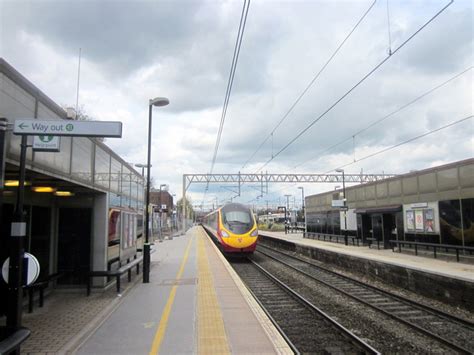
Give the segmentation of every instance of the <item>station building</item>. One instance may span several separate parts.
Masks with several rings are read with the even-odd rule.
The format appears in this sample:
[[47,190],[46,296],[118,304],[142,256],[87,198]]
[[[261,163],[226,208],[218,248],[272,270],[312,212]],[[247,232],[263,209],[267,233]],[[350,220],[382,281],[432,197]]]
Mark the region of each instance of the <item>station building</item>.
[[[98,139],[84,137],[61,137],[59,152],[42,152],[27,148],[26,165],[25,208],[27,224],[27,234],[24,250],[36,256],[41,268],[40,280],[59,272],[62,276],[57,281],[59,287],[84,287],[88,270],[106,270],[115,261],[130,257],[141,249],[143,229],[144,179],[134,168]],[[67,112],[42,92],[4,60],[0,57],[0,117],[6,118],[10,127],[16,119],[69,120]],[[7,129],[0,144],[4,148],[5,156],[0,155],[0,218],[1,222],[0,257],[2,264],[8,256],[11,224],[16,202],[17,187],[19,178],[20,138]],[[1,279],[0,289],[2,300],[7,286]],[[27,137],[30,145],[33,137]]]
[[342,202],[343,190],[332,191],[306,197],[306,237],[312,238],[318,234],[339,236],[344,235],[344,227],[347,223],[347,235],[358,239],[365,244],[376,241],[385,248],[391,248],[390,240],[454,245],[468,247],[474,247],[474,159],[468,159],[441,166],[417,171],[374,182],[345,188],[347,209],[345,219],[343,210],[331,206],[343,204],[332,201]]

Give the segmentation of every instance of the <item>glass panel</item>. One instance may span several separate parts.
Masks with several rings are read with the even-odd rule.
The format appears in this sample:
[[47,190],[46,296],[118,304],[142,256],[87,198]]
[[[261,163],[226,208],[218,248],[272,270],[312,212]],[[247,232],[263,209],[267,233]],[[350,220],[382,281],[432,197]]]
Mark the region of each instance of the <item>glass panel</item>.
[[380,183],[376,185],[376,194],[378,199],[386,198],[388,195],[388,188],[387,183]]
[[130,201],[131,191],[131,184],[132,172],[125,166],[123,166],[123,168],[121,176],[121,191],[122,195],[126,198],[126,201],[121,203],[124,206],[129,206],[131,205]]
[[60,152],[55,153],[47,152],[35,152],[35,156],[34,160],[36,164],[37,163],[49,168],[59,171],[66,174],[69,174],[70,170],[71,144],[72,140],[70,137],[60,137]]
[[448,200],[446,201],[440,201],[439,204],[440,224],[441,234],[441,244],[453,244],[458,245],[462,244],[462,232],[461,219],[460,200]]
[[469,199],[465,199],[461,200],[462,208],[462,215],[464,234],[464,246],[474,246],[474,197]]
[[438,174],[438,189],[440,190],[444,190],[457,189],[458,187],[457,169],[456,168],[452,168],[452,169],[440,171],[436,174]]
[[414,177],[409,177],[403,178],[403,191],[404,195],[411,195],[416,194],[418,193],[417,180],[416,176]]
[[389,191],[389,195],[392,197],[396,197],[401,196],[401,180],[393,180],[395,181],[390,181],[388,184]]
[[376,199],[375,198],[375,185],[365,186],[365,199],[370,200]]
[[333,222],[334,234],[339,235],[341,234],[341,227],[340,229],[341,224],[340,217],[340,212],[338,211],[336,211],[332,213],[333,219],[332,217]]
[[119,187],[120,187],[119,183],[121,176],[121,174],[122,164],[118,161],[112,158],[111,163],[110,184],[110,190],[116,192],[116,193],[120,193],[120,191]]
[[376,239],[377,240],[383,240],[382,221],[382,216],[380,215],[373,215],[372,218],[372,237]]
[[110,155],[106,152],[100,147],[96,145],[95,160],[95,182],[96,184],[109,189],[110,177],[109,173],[110,165]]
[[92,155],[92,143],[90,139],[81,137],[73,137],[71,173],[72,177],[82,180],[88,181],[92,181],[91,161]]
[[435,173],[428,173],[430,174],[421,175],[418,177],[419,181],[419,191],[423,193],[436,192],[436,177]]
[[471,165],[462,166],[459,168],[460,184],[463,187],[470,187],[474,186],[474,164],[469,164]]

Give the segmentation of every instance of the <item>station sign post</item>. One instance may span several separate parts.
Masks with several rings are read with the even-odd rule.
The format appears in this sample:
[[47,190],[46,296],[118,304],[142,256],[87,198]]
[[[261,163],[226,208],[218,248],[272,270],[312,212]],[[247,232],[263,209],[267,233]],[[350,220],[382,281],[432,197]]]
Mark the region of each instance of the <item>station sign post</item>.
[[122,135],[122,122],[97,121],[43,120],[32,118],[26,119],[16,119],[14,123],[13,134],[21,136],[21,142],[18,192],[16,202],[16,206],[11,227],[11,231],[8,270],[8,302],[7,319],[6,324],[8,329],[15,330],[21,328],[22,316],[22,292],[23,274],[24,270],[23,265],[25,256],[24,245],[24,241],[27,227],[25,215],[23,210],[24,196],[26,152],[28,147],[27,140],[27,136],[67,136],[90,137],[101,137],[120,138]]

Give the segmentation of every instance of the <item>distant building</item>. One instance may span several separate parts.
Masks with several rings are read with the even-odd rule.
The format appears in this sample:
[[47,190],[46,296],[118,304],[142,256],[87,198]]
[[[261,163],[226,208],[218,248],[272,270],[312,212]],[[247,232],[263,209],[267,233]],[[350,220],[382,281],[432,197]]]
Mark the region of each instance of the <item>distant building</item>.
[[[467,159],[453,163],[423,170],[419,170],[390,178],[346,188],[347,210],[346,218],[347,234],[358,238],[363,242],[370,240],[379,240],[385,248],[390,248],[390,240],[412,241],[453,245],[474,246],[474,159]],[[306,220],[307,226],[306,235],[311,237],[312,233],[344,235],[344,212],[336,206],[343,206],[341,198],[342,190],[336,192],[332,191],[306,197]]]

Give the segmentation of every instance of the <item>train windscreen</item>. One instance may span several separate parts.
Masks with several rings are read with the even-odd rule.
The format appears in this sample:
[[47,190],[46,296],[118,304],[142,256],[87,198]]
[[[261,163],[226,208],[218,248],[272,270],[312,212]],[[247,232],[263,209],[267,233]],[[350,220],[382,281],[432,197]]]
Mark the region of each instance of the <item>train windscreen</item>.
[[246,208],[236,205],[223,207],[222,214],[223,223],[227,229],[236,234],[243,234],[251,230],[253,226],[253,219],[249,210]]

